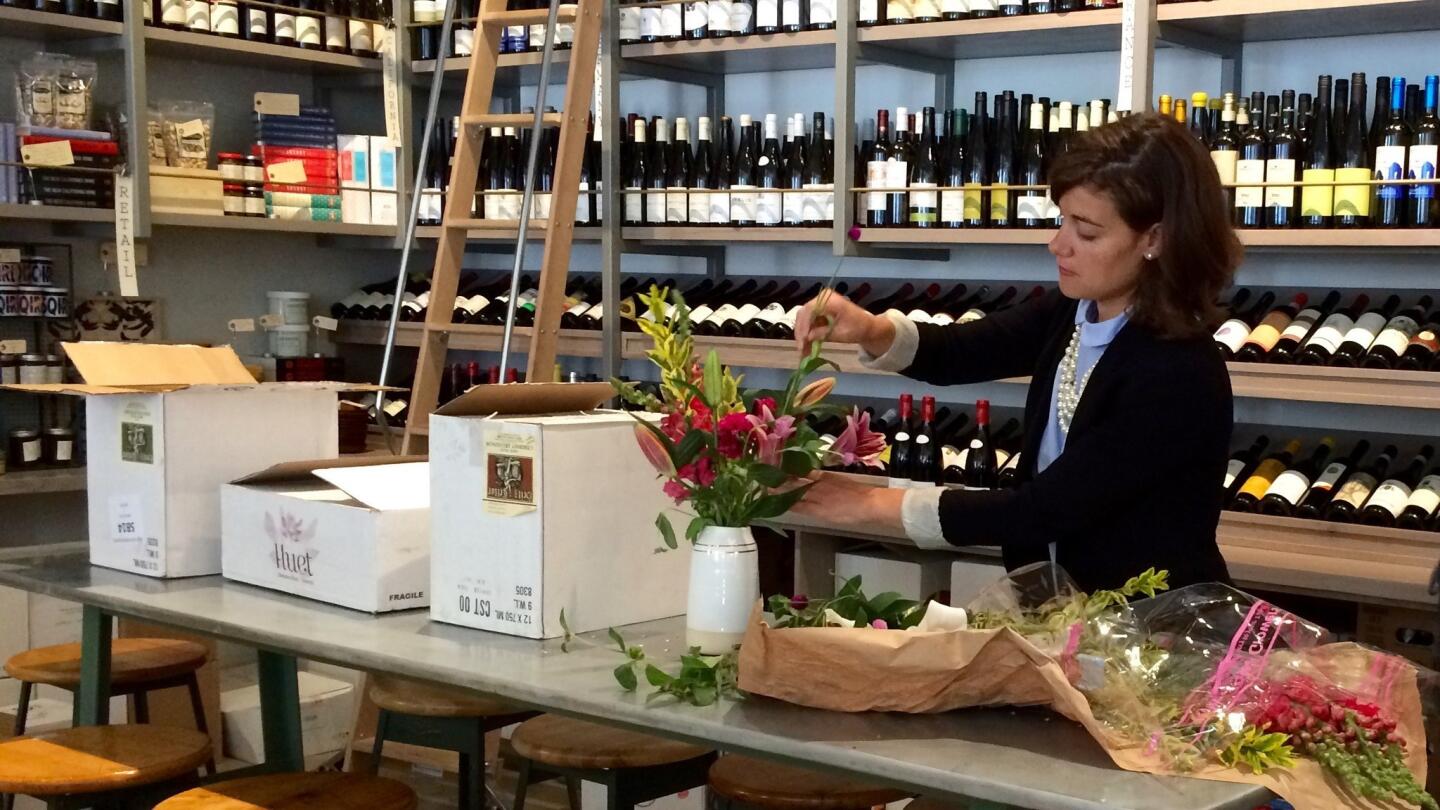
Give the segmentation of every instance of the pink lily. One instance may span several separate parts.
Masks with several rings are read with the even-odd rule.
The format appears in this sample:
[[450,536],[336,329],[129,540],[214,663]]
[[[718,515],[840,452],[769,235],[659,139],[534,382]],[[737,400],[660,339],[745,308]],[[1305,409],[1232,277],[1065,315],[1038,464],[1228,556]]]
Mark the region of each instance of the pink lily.
[[839,464],[847,466],[858,462],[867,466],[878,468],[882,466],[879,457],[885,448],[884,436],[869,430],[869,414],[857,409],[846,417],[846,427],[831,446],[828,451],[831,456],[837,459]]
[[633,427],[636,439],[646,459],[656,470],[662,476],[669,477],[675,474],[674,466],[666,449],[657,437],[646,427],[638,424]]
[[776,419],[768,406],[762,405],[759,409],[759,414],[748,416],[752,427],[751,434],[756,440],[757,460],[766,465],[778,465],[786,441],[796,433],[795,417],[787,415]]

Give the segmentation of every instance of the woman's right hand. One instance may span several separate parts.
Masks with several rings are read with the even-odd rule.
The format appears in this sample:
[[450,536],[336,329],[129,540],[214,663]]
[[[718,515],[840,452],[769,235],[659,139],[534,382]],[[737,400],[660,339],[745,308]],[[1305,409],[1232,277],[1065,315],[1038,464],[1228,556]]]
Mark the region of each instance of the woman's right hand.
[[819,341],[847,344],[858,344],[869,353],[876,356],[883,355],[894,341],[894,327],[888,318],[872,314],[843,296],[827,290],[800,310],[797,316],[794,333],[800,351],[803,355],[810,351],[812,343]]

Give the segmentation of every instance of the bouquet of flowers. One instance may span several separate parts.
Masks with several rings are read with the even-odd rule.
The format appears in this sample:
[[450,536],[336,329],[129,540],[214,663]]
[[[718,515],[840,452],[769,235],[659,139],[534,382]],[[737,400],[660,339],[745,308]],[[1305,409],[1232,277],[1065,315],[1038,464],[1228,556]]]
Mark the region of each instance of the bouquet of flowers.
[[[689,310],[681,294],[653,286],[643,299],[647,310],[636,322],[655,344],[646,354],[660,371],[660,396],[647,395],[632,383],[613,382],[622,399],[647,411],[663,415],[658,424],[640,418],[634,431],[644,455],[665,481],[663,490],[678,504],[687,504],[695,512],[684,534],[693,541],[705,527],[745,527],[783,514],[803,497],[808,484],[781,489],[829,463],[878,465],[885,439],[869,429],[869,416],[856,409],[846,416],[845,428],[831,443],[821,439],[806,417],[840,413],[839,409],[824,402],[836,383],[833,377],[809,380],[818,370],[835,365],[821,356],[819,340],[791,374],[783,393],[741,393],[742,376],[735,376],[712,349],[702,361],[696,357]],[[663,513],[656,521],[667,547],[677,548],[676,533]]]

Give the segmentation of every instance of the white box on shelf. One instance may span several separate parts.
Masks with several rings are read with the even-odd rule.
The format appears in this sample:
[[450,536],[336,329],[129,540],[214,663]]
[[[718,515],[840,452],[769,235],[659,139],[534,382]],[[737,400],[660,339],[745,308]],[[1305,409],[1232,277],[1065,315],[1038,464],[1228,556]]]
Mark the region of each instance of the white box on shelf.
[[341,200],[341,212],[342,222],[352,224],[372,224],[372,194],[368,190],[342,189],[340,194]]
[[975,559],[964,559],[951,564],[951,604],[962,607],[974,599],[985,588],[1001,579],[1007,573],[1004,565],[997,561],[993,562]]
[[397,177],[397,158],[396,145],[390,138],[383,136],[369,136],[370,172],[370,186],[371,190],[394,192],[398,190]]
[[686,606],[689,546],[657,555],[656,515],[673,506],[634,440],[635,419],[621,412],[589,412],[614,393],[606,384],[552,384],[480,385],[441,408],[430,421],[432,516],[432,618],[439,621],[532,638],[552,638],[564,634],[558,618],[563,608],[572,631],[583,632],[682,614]]
[[410,457],[347,459],[283,463],[223,486],[221,493],[222,527],[222,574],[231,579],[372,613],[429,606],[429,555],[430,539],[429,472],[423,456]]
[[398,201],[397,194],[392,192],[370,192],[370,224],[379,225],[398,225]]
[[[58,688],[36,693],[30,701],[25,730],[27,735],[40,734],[63,730],[72,727],[73,711],[73,695],[69,692]],[[127,715],[126,696],[113,696],[110,700],[109,716],[112,723],[123,723]],[[18,698],[0,706],[0,714],[14,716],[18,708]],[[13,729],[7,726],[3,731],[8,735]]]
[[337,147],[339,155],[339,177],[342,189],[354,189],[367,190],[371,187],[370,156],[371,135],[337,135]]
[[256,383],[230,347],[211,348],[130,343],[80,342],[63,345],[86,384],[5,386],[16,390],[81,395],[86,399],[90,563],[164,579],[220,573],[220,487],[238,476],[297,458],[332,458],[338,455],[337,393],[367,387],[343,383]]
[[897,592],[905,598],[918,601],[927,600],[949,589],[950,565],[955,555],[942,551],[927,552],[917,549],[886,548],[882,549],[864,549],[837,553],[835,557],[835,584],[837,591],[843,582],[857,576],[861,576],[863,592],[869,596],[887,592]]
[[[355,691],[352,684],[300,670],[298,677],[302,742],[307,764],[323,762],[348,746]],[[221,672],[221,705],[225,754],[246,763],[258,763],[264,760],[264,743],[259,692],[254,666],[229,668]]]

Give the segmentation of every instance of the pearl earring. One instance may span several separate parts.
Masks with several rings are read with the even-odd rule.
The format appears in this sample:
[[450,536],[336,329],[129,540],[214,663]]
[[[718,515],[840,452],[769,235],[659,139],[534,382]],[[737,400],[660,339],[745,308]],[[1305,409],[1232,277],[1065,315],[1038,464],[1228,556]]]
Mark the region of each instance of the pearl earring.
[[1156,256],[1152,253],[1146,253],[1144,258],[1148,261],[1154,261]]

